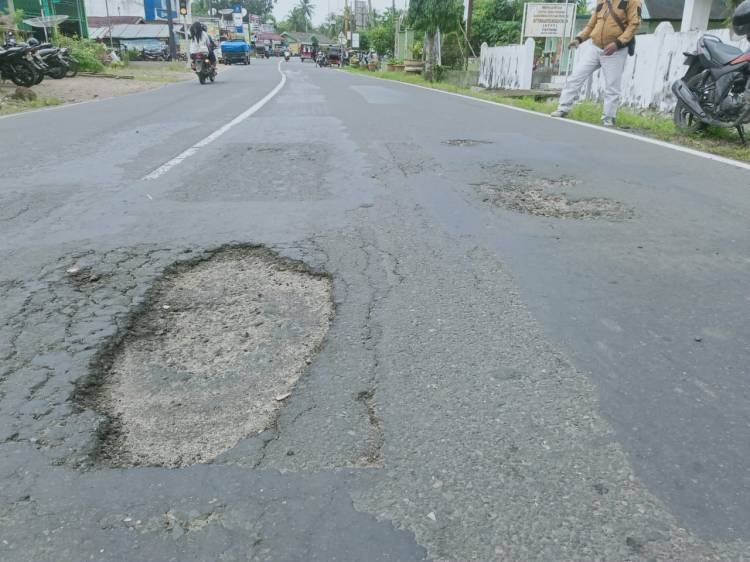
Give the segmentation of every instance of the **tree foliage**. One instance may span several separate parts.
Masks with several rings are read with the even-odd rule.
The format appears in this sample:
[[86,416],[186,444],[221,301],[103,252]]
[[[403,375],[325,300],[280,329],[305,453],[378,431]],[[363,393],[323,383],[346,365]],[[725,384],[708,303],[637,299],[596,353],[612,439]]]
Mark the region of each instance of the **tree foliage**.
[[299,0],[299,10],[305,19],[308,25],[310,21],[315,10],[315,6],[311,0]]
[[305,32],[309,27],[309,19],[304,14],[300,6],[299,5],[292,8],[286,18],[277,24],[277,32]]
[[449,33],[458,29],[463,16],[463,0],[411,0],[408,13],[410,24],[418,31],[426,33],[425,50],[426,57],[424,74],[426,79],[433,81],[433,70],[435,59],[435,35],[438,29],[443,33]]
[[379,25],[371,30],[369,34],[372,48],[381,55],[394,50],[395,30],[389,26]]
[[462,35],[456,32],[452,32],[443,36],[441,50],[441,58],[442,66],[447,68],[460,69],[464,67],[465,47],[465,42]]
[[322,24],[317,29],[317,31],[326,37],[333,38],[337,37],[339,32],[343,31],[343,17],[334,13],[329,13]]
[[473,15],[472,35],[471,40],[474,51],[479,52],[480,45],[485,42],[490,46],[517,43],[520,39],[521,27],[523,12],[523,2],[519,0],[475,0]]
[[411,24],[416,30],[426,32],[429,36],[433,36],[439,28],[444,34],[456,30],[462,19],[464,7],[463,0],[410,0],[408,16]]

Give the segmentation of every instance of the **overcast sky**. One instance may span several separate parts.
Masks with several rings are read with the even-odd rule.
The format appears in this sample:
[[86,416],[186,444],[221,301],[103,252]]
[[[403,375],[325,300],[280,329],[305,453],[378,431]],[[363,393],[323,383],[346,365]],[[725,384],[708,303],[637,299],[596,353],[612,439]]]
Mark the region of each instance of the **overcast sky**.
[[[344,0],[312,0],[315,7],[315,11],[313,15],[313,21],[315,25],[322,23],[328,13],[332,11],[339,13],[343,13]],[[298,5],[298,0],[278,0],[274,10],[274,14],[278,20],[284,19],[294,5]],[[392,5],[392,0],[372,0],[373,9],[380,11]],[[405,0],[396,0],[396,8],[402,8],[405,6]],[[353,6],[353,0],[350,0],[350,6]]]

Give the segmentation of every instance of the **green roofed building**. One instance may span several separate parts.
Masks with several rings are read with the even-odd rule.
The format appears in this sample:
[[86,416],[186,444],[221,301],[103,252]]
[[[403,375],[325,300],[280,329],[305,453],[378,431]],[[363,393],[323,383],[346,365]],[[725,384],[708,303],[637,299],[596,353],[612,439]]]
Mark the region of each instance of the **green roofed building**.
[[[85,9],[83,0],[11,0],[16,10],[23,10],[24,20],[32,19],[37,17],[45,16],[65,15],[69,17],[59,25],[60,31],[66,35],[77,35],[83,37],[88,37],[88,30]],[[41,31],[41,29],[22,24],[21,29],[25,31]],[[8,4],[8,0],[0,0],[0,7],[4,3]]]

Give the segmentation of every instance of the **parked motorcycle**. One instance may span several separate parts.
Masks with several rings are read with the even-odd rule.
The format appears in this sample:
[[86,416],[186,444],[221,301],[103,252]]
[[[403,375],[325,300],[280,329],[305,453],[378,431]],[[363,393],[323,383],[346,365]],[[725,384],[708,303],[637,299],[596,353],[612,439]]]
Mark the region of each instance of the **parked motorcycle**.
[[201,53],[196,53],[191,56],[192,61],[191,66],[192,70],[197,74],[200,84],[205,84],[207,79],[211,82],[214,82],[216,75],[216,66],[212,64],[207,54]]
[[[685,52],[685,63],[689,67],[683,78],[672,85],[672,90],[678,100],[673,115],[675,125],[680,129],[689,132],[696,132],[710,125],[728,128],[736,128],[743,143],[746,144],[744,125],[750,122],[750,51],[744,52],[739,48],[723,43],[718,37],[708,34],[699,38],[696,52]],[[746,0],[736,8],[732,18],[732,24],[736,34],[750,36],[750,0]]]
[[46,43],[40,44],[36,39],[32,38],[28,40],[28,44],[34,51],[35,62],[41,67],[43,74],[55,79],[62,79],[68,74],[69,66],[62,54],[63,49],[55,47],[50,43]]
[[62,48],[61,51],[61,56],[68,67],[68,70],[65,77],[74,77],[77,75],[79,68],[79,64],[77,60],[73,56],[70,52],[68,48]]
[[[18,86],[26,87],[30,87],[40,82],[40,73],[35,64],[30,48],[24,44],[22,45],[11,45],[4,47],[0,47],[0,78],[4,79],[9,79]],[[43,80],[43,73],[41,77]]]

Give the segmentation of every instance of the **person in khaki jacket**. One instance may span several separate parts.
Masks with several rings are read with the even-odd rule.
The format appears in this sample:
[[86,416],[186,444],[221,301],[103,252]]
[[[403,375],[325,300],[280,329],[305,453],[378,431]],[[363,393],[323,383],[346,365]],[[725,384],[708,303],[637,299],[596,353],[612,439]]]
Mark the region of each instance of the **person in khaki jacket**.
[[598,0],[596,8],[586,26],[569,46],[575,48],[590,39],[592,43],[587,49],[582,49],[575,63],[574,71],[569,77],[561,94],[557,110],[550,115],[554,117],[565,117],[573,105],[583,84],[597,69],[601,68],[605,79],[604,106],[602,120],[604,126],[613,126],[620,98],[622,76],[628,52],[632,53],[635,43],[635,36],[641,21],[641,0]]

